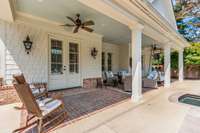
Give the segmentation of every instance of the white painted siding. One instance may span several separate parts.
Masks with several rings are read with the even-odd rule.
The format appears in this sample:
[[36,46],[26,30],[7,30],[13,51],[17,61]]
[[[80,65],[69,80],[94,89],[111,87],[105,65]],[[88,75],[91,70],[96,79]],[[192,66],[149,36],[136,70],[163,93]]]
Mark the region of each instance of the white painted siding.
[[120,48],[119,50],[120,54],[119,58],[120,62],[119,60],[119,65],[120,69],[127,70],[129,69],[129,45],[128,44],[126,45],[120,45],[119,49]]
[[[47,77],[47,41],[47,33],[43,30],[32,27],[22,24],[17,24],[9,23],[1,21],[1,26],[4,29],[0,31],[3,34],[5,34],[4,45],[5,43],[5,68],[4,73],[5,71],[4,79],[7,84],[11,84],[12,82],[12,75],[18,73],[19,73],[23,72],[28,82],[47,82],[48,78]],[[33,42],[34,42],[32,50],[29,55],[26,54],[24,48],[23,44],[23,40],[25,39],[28,34],[30,35]]]
[[[5,42],[4,44],[5,37],[5,33],[4,32],[0,32],[0,77],[4,77],[4,73],[5,63],[5,48],[4,50]],[[0,23],[0,31],[4,31],[4,28],[1,22]]]
[[[112,63],[113,67],[113,72],[115,73],[121,70],[128,70],[129,68],[129,45],[127,44],[128,45],[123,44],[119,45],[107,43],[104,42],[103,45],[103,52],[107,53],[106,54],[109,52],[113,54],[113,65]],[[142,48],[143,64],[143,76],[146,76],[148,72],[149,68],[150,67],[152,66],[148,63],[150,63],[151,53],[151,47],[144,47]],[[107,55],[106,56],[106,69],[107,67]]]
[[[81,41],[81,65],[82,79],[87,78],[97,77],[101,77],[101,60],[102,44],[102,40],[89,38],[87,39],[85,39]],[[91,56],[91,52],[92,48],[96,48],[98,51],[96,59],[95,59]]]
[[107,55],[108,53],[112,53],[112,71],[115,73],[119,71],[119,45],[108,43],[104,42],[103,45],[103,52],[105,52],[105,57],[106,57],[105,61],[106,67],[107,69]]
[[118,45],[116,44],[112,44],[104,42],[103,45],[103,53],[104,51],[106,55],[105,58],[106,56],[105,64],[107,69],[107,53],[112,53],[112,64],[113,72],[115,73],[121,70],[128,70],[129,66],[129,47],[127,43],[127,45],[125,44]]
[[[4,41],[6,51],[5,54],[5,63],[2,65],[5,65],[5,71],[4,69],[5,75],[4,77],[8,85],[12,82],[12,75],[18,73],[24,73],[25,77],[28,82],[48,82],[48,33],[54,33],[54,30],[48,31],[45,29],[30,25],[31,24],[19,23],[8,23],[0,20],[0,38],[5,38]],[[95,37],[85,36],[79,39],[81,40],[81,67],[81,75],[82,79],[86,78],[99,77],[101,76],[101,59],[102,41],[100,37]],[[25,52],[23,44],[23,40],[25,39],[28,34],[33,42],[33,46],[31,51],[29,55]],[[97,58],[93,59],[90,54],[91,48],[96,47],[99,52]],[[72,34],[69,38],[73,38]],[[1,42],[0,44],[2,46],[3,46]]]

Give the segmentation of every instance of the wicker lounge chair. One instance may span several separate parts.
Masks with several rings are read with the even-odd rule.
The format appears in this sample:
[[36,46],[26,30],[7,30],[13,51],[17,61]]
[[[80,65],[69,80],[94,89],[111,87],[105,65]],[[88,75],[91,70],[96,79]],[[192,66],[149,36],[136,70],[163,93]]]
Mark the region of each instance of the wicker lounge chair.
[[129,76],[125,76],[122,81],[123,82],[122,86],[123,84],[123,88],[121,88],[125,91],[130,92],[132,91],[132,77],[130,74]]
[[[41,100],[36,100],[32,93],[30,88],[28,84],[14,84],[14,86],[21,100],[25,106],[28,113],[26,124],[24,127],[17,129],[14,131],[12,132],[20,132],[26,129],[35,124],[39,125],[38,126],[38,133],[43,133],[45,130],[46,129],[48,130],[53,128],[51,124],[58,124],[66,119],[67,113],[65,112],[64,105],[61,100],[54,99],[50,98],[48,98]],[[33,117],[35,119],[37,120],[33,121]],[[31,123],[32,120],[33,122]]]
[[[30,86],[31,89],[34,96],[34,97],[38,98],[43,97],[48,97],[48,95],[47,84],[45,83],[31,83]],[[13,75],[13,77],[16,83],[19,84],[23,84],[27,83],[23,74],[19,74],[21,75]]]
[[154,69],[147,75],[148,76],[142,79],[142,83],[144,88],[157,88],[158,86],[158,81],[159,75],[157,70]]
[[158,80],[149,79],[147,78],[143,78],[142,80],[142,84],[144,88],[158,88]]
[[118,85],[118,77],[114,75],[112,71],[107,71],[103,73],[104,75],[103,74],[104,80],[105,85],[109,85],[114,87]]

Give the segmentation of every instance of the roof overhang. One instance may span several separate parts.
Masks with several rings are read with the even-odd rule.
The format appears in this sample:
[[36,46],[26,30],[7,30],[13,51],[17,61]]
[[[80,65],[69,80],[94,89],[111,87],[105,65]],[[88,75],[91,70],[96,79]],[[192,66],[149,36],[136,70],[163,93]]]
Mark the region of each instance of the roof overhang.
[[[137,17],[138,21],[143,24],[150,29],[154,30],[163,35],[167,39],[160,43],[168,44],[172,44],[172,48],[173,47],[176,49],[183,48],[189,46],[189,43],[179,34],[161,14],[153,7],[149,1],[145,0],[110,0],[112,1],[122,6],[122,7],[133,15]],[[153,34],[153,31],[152,32]]]
[[154,39],[160,43],[164,45],[171,45],[173,48],[178,49],[183,48],[189,46],[189,43],[171,26],[164,17],[162,17],[160,13],[155,10],[150,3],[145,0],[100,0],[102,1],[94,0],[79,0],[79,1],[88,6],[95,9],[100,12],[130,27],[136,24],[137,23],[144,25],[144,33]]
[[[152,14],[150,15],[156,16],[157,16],[157,17],[159,20],[162,26],[166,26],[166,27],[171,34],[171,35],[175,35],[173,36],[181,43],[182,43],[183,48],[184,47],[188,47],[190,45],[186,39],[175,29],[173,27],[158,11],[152,6],[150,2],[146,0],[143,0],[141,1],[140,2],[144,1],[143,2],[143,4],[148,7],[146,8],[150,11],[148,12],[152,12]],[[139,2],[140,1],[136,0],[137,1]],[[130,0],[132,1],[134,0]]]

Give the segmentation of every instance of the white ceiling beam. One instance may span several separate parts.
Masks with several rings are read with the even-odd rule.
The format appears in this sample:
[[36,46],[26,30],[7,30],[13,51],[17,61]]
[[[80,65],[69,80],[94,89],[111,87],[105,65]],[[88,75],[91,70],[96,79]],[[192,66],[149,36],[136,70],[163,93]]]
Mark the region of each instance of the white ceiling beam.
[[11,4],[12,5],[10,0],[0,0],[0,19],[11,22],[15,21],[14,20],[14,16],[12,8]]

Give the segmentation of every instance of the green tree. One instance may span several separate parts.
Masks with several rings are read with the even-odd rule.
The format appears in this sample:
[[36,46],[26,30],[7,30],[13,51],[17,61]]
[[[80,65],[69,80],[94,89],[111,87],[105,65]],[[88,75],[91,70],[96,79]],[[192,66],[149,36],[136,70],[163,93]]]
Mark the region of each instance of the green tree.
[[178,69],[178,52],[177,51],[173,51],[171,54],[171,68],[174,69]]
[[[184,53],[184,63],[186,66],[189,65],[200,65],[200,42],[198,43],[191,43],[191,46],[187,48],[185,48]],[[178,51],[173,51],[171,54],[171,68],[174,69],[178,69]],[[164,64],[164,56],[162,52],[160,55],[160,58],[158,59],[153,59],[153,60],[152,64],[155,65],[159,65]]]
[[[200,43],[191,43],[191,46],[187,48],[185,48],[184,53],[184,63],[186,66],[191,65],[200,65]],[[174,69],[178,69],[178,53],[179,52],[175,51],[171,53],[171,68]]]
[[198,43],[191,43],[191,46],[185,49],[184,54],[184,59],[185,65],[200,65],[200,42]]

